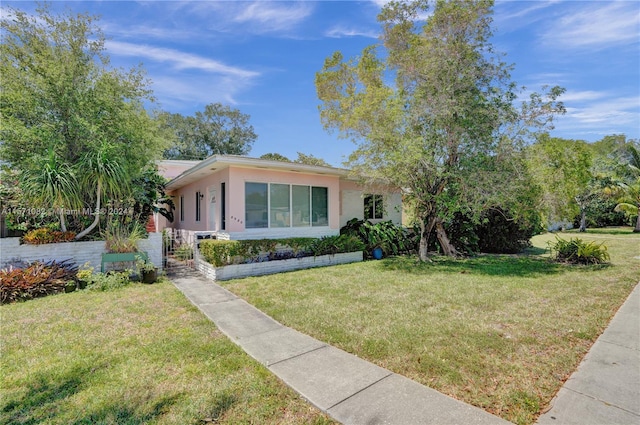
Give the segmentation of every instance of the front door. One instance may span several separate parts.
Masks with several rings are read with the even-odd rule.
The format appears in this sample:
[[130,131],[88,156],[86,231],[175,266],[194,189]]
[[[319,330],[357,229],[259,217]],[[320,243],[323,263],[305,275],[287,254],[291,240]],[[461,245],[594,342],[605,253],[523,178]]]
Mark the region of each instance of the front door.
[[209,189],[209,209],[208,226],[208,230],[217,231],[216,224],[216,189]]

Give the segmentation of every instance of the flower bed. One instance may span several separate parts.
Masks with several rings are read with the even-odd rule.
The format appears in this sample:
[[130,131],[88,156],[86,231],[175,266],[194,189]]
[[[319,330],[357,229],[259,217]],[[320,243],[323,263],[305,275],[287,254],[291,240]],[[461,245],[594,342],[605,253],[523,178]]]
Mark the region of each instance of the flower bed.
[[254,276],[273,274],[316,267],[320,267],[359,262],[363,260],[363,251],[344,253],[330,255],[325,255],[314,257],[293,258],[284,260],[274,260],[257,263],[237,264],[215,267],[198,256],[196,263],[197,269],[205,276],[210,279],[219,281]]
[[277,273],[308,268],[362,261],[363,257],[362,252],[364,246],[357,238],[350,236],[332,236],[318,239],[300,238],[273,240],[268,239],[235,241],[207,240],[201,242],[196,255],[196,259],[198,270],[211,279],[224,280],[242,277]]

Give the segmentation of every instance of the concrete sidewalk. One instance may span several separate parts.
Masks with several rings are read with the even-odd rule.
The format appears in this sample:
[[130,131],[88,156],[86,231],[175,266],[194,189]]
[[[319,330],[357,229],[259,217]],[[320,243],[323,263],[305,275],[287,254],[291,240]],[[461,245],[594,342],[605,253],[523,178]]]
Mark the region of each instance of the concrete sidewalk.
[[280,324],[228,291],[194,272],[181,272],[171,279],[183,293],[233,341],[311,403],[335,419],[345,424],[432,424],[436,425],[459,424],[506,424],[510,423],[483,410],[459,401],[312,338]]
[[541,425],[556,424],[596,425],[607,424],[640,425],[640,283],[618,311],[607,328],[591,348],[578,368],[565,383],[551,403],[551,409],[540,417],[537,423]]

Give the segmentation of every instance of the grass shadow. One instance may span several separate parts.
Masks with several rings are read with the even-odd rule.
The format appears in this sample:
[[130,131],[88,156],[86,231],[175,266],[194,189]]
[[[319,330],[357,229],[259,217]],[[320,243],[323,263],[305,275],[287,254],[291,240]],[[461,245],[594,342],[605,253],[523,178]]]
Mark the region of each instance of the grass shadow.
[[432,257],[430,262],[419,262],[416,257],[390,257],[382,261],[381,265],[385,270],[400,271],[411,274],[451,273],[456,274],[463,273],[496,276],[507,276],[530,277],[545,275],[552,275],[562,273],[567,270],[566,266],[539,257],[523,255],[516,256],[508,255],[480,255],[480,256],[461,259],[453,259],[446,257]]
[[168,412],[171,406],[175,404],[184,396],[181,394],[175,394],[175,395],[164,397],[155,402],[150,406],[142,406],[131,403],[123,403],[115,401],[111,404],[104,406],[100,410],[86,412],[84,417],[73,422],[72,425],[88,425],[100,423],[112,423],[122,425],[135,425],[148,423]]
[[[11,398],[5,396],[0,404],[0,423],[13,423],[25,425],[34,425],[53,420],[61,413],[60,407],[64,400],[84,390],[90,385],[86,380],[96,369],[101,367],[94,364],[89,366],[74,366],[62,373],[58,371],[39,374],[30,382],[26,385],[27,390],[19,396]],[[73,425],[104,423],[131,424],[142,424],[147,423],[166,413],[183,395],[178,394],[156,400],[139,402],[124,401],[115,399],[109,400],[109,404],[103,405],[97,410],[87,410],[83,416],[73,421]]]
[[77,366],[70,369],[61,376],[57,374],[55,375],[43,374],[36,376],[34,380],[28,384],[26,393],[17,399],[10,399],[4,398],[5,403],[0,410],[1,414],[0,418],[7,421],[3,423],[17,423],[28,425],[41,423],[46,419],[43,412],[50,412],[47,416],[56,411],[57,404],[64,399],[71,396],[81,390],[83,386],[83,376],[91,372],[90,368]]
[[220,420],[226,412],[238,402],[238,397],[234,394],[228,392],[224,392],[216,396],[210,411],[208,417],[203,420],[203,422],[216,422]]

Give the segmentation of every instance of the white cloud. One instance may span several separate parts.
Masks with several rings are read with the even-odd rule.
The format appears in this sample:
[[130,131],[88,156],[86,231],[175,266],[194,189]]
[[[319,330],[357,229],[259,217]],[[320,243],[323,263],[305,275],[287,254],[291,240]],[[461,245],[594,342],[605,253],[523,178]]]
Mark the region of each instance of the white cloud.
[[239,103],[236,98],[237,94],[247,88],[247,83],[230,77],[212,78],[202,75],[185,77],[184,75],[172,74],[165,74],[157,76],[152,76],[154,94],[158,99],[163,109],[181,111],[190,110],[201,110],[205,104],[217,102],[234,105]]
[[162,62],[171,64],[174,69],[179,70],[193,69],[203,71],[210,73],[226,75],[241,78],[251,78],[259,76],[258,72],[246,70],[241,68],[230,66],[218,61],[205,57],[183,52],[173,49],[115,41],[107,41],[105,44],[109,54],[124,56],[130,56],[148,59],[157,62]]
[[361,30],[354,28],[349,28],[342,26],[335,26],[325,32],[325,36],[332,38],[355,37],[364,37],[377,39],[380,36],[377,32],[369,30]]
[[546,43],[565,48],[583,48],[602,49],[614,45],[637,44],[640,39],[640,8],[636,2],[616,1],[618,2],[596,3],[579,2],[580,8],[577,12],[574,7],[569,8],[565,14],[546,30],[543,39]]
[[569,102],[580,102],[584,101],[595,100],[604,98],[608,96],[608,94],[604,92],[585,90],[587,91],[568,91],[563,94],[560,98],[561,101],[566,103]]
[[[583,137],[594,141],[608,134],[621,133],[630,134],[631,130],[640,127],[640,96],[632,97],[618,97],[608,96],[604,93],[590,92],[582,92],[583,96],[576,96],[575,103],[568,103],[566,115],[556,118],[556,130],[567,134],[563,137],[572,138]],[[585,100],[581,104],[580,100]]]
[[241,23],[254,23],[260,27],[255,29],[259,32],[266,32],[287,30],[292,28],[302,22],[312,13],[313,7],[311,4],[303,2],[290,5],[277,2],[266,2],[259,1],[251,3],[247,6],[235,16],[234,21]]

